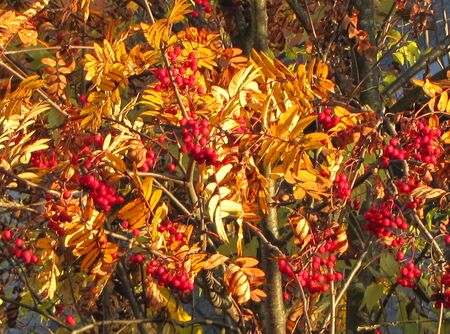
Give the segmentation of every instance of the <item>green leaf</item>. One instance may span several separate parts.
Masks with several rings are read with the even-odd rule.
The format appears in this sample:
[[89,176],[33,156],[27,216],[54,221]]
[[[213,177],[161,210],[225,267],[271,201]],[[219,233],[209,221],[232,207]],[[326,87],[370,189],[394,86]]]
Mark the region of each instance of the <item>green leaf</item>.
[[405,61],[405,58],[403,54],[400,50],[399,48],[399,51],[397,51],[393,53],[393,57],[394,61],[401,65],[404,65]]
[[366,306],[367,309],[370,313],[374,307],[378,305],[378,302],[380,298],[384,295],[383,291],[383,287],[381,284],[377,283],[371,283],[366,289],[364,293],[363,302],[361,306]]
[[384,272],[387,276],[392,277],[396,276],[399,274],[400,270],[398,262],[395,259],[393,255],[389,252],[383,252],[380,257],[380,267],[383,273]]

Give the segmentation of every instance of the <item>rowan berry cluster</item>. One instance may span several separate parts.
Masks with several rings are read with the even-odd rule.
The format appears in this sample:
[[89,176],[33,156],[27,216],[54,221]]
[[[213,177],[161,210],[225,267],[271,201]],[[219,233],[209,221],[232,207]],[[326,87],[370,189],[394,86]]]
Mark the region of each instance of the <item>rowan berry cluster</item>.
[[328,130],[336,126],[340,121],[340,117],[336,115],[331,115],[332,111],[330,108],[326,108],[326,109],[319,113],[318,116],[318,121],[320,125],[322,125],[325,130]]
[[73,154],[71,159],[71,163],[76,166],[80,164],[87,169],[91,169],[93,164],[97,164],[101,158],[100,156],[94,157],[92,155],[92,149],[98,149],[102,147],[103,143],[103,137],[99,134],[95,134],[87,137],[83,140],[84,146],[77,154]]
[[[392,229],[406,230],[408,226],[407,222],[401,217],[393,212],[393,201],[389,200],[384,202],[379,206],[371,206],[367,212],[364,215],[366,222],[365,228],[368,232],[377,237],[388,237],[392,236]],[[396,244],[399,244],[398,240]]]
[[410,194],[412,190],[413,190],[419,186],[414,179],[410,179],[405,182],[401,181],[402,180],[397,180],[394,182],[399,192],[405,194]]
[[160,233],[168,232],[170,236],[168,241],[174,242],[179,241],[177,242],[183,241],[186,237],[184,233],[180,232],[175,223],[174,223],[168,219],[164,219],[161,223],[158,229]]
[[[59,224],[67,222],[72,222],[72,218],[64,208],[56,203],[49,204],[53,199],[52,195],[45,198],[48,202],[49,207],[47,213],[50,219],[47,225],[50,229],[54,230],[58,235],[64,235],[65,233],[64,229]],[[69,193],[65,191],[63,197],[67,197]]]
[[398,284],[404,287],[414,287],[416,283],[417,280],[421,277],[422,273],[420,269],[416,267],[413,261],[410,261],[406,266],[402,267],[400,271],[401,275],[397,280]]
[[296,274],[301,286],[307,291],[311,293],[319,293],[329,291],[330,283],[334,281],[340,281],[344,278],[341,272],[335,272],[334,268],[337,258],[333,253],[335,253],[338,242],[337,240],[328,240],[316,250],[319,255],[314,255],[307,269],[299,271],[297,274],[291,269],[295,265],[290,265],[285,259],[281,259],[278,261],[279,271],[291,279],[295,279]]
[[[209,3],[208,0],[194,0],[195,4],[201,9],[206,13],[208,13],[208,14],[212,12],[212,7]],[[191,15],[196,18],[200,16],[200,12],[197,9],[192,11]]]
[[411,130],[409,135],[411,139],[410,143],[406,145],[407,149],[414,151],[412,156],[417,160],[422,161],[420,162],[435,164],[440,156],[443,152],[441,148],[438,145],[438,138],[441,136],[442,132],[440,129],[432,129],[425,123],[421,121],[416,124],[416,129]]
[[143,263],[144,259],[143,255],[139,253],[135,254],[134,254],[129,257],[129,261],[130,265],[134,265],[141,264]]
[[91,174],[80,176],[79,180],[79,184],[89,190],[90,194],[96,205],[102,208],[106,212],[110,211],[111,206],[123,203],[124,199],[121,195],[117,194],[115,189],[104,182],[98,179],[95,175]]
[[444,288],[445,291],[443,293],[435,294],[430,298],[434,301],[435,301],[435,307],[439,309],[442,305],[445,308],[450,308],[450,272],[447,271],[447,272],[442,275],[441,279],[441,283]]
[[424,122],[420,121],[408,131],[406,131],[402,134],[402,138],[406,138],[407,142],[403,144],[400,141],[398,137],[392,137],[389,142],[384,148],[381,160],[381,167],[386,168],[390,165],[390,160],[406,160],[411,157],[421,162],[429,164],[435,164],[440,156],[443,154],[443,150],[439,147],[438,140],[442,133],[441,129],[432,129]]
[[140,168],[141,171],[146,172],[147,172],[153,168],[157,161],[157,157],[154,151],[150,149],[147,149],[146,155],[146,159],[144,163]]
[[186,272],[182,270],[178,270],[170,269],[165,266],[159,261],[154,259],[149,262],[147,269],[147,273],[158,282],[158,284],[164,287],[169,287],[174,289],[183,294],[189,293],[194,290],[194,285],[190,281],[189,277]]
[[351,193],[351,188],[349,183],[348,182],[348,178],[346,174],[337,174],[335,179],[334,182],[334,189],[335,193],[339,199],[345,199],[349,197]]
[[50,168],[56,166],[58,162],[57,161],[56,153],[55,151],[45,150],[40,150],[32,153],[31,156],[30,161],[34,167],[43,168]]
[[13,234],[12,234],[11,230],[7,229],[2,232],[2,239],[7,243],[9,247],[8,247],[10,255],[14,257],[18,260],[22,260],[26,264],[36,264],[39,262],[39,258],[35,255],[31,249],[26,249],[25,243],[23,239],[19,237],[13,238]]
[[181,148],[182,152],[187,152],[191,158],[201,164],[205,163],[208,165],[213,165],[217,164],[218,155],[211,147],[207,147],[210,140],[210,127],[208,119],[189,119],[183,118],[180,122],[182,134],[182,139],[184,144]]
[[394,137],[393,136],[390,140],[388,145],[384,147],[382,158],[381,165],[383,168],[387,168],[390,164],[390,160],[404,160],[408,159],[409,155],[407,150],[402,148],[401,147],[400,143],[398,138]]
[[[196,88],[197,84],[195,73],[198,69],[198,64],[196,56],[194,52],[189,53],[186,60],[181,59],[182,48],[179,46],[175,46],[172,51],[167,52],[169,60],[171,64],[170,71],[166,68],[161,68],[154,70],[155,77],[159,80],[159,84],[155,86],[155,91],[159,92],[163,90],[171,88],[171,82],[170,75],[173,79],[178,88],[183,91],[188,88]],[[197,87],[198,93],[202,93],[203,87]]]
[[305,270],[298,273],[299,282],[301,286],[311,293],[317,293],[329,291],[330,283],[334,281],[341,281],[343,277],[342,273],[333,271],[334,266],[336,258],[332,253],[327,258],[318,256],[314,256],[312,260],[312,267],[309,271]]

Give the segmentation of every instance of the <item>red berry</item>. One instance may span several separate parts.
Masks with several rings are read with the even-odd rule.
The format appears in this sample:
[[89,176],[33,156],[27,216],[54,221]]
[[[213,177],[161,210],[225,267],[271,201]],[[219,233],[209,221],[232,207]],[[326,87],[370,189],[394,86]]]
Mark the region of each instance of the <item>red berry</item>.
[[4,230],[2,234],[3,238],[7,241],[10,241],[12,237],[11,231],[9,230]]
[[32,253],[30,251],[26,250],[22,253],[21,257],[25,263],[30,263],[32,258]]
[[446,235],[444,238],[445,243],[449,245],[450,243],[450,235]]
[[18,238],[15,240],[15,243],[16,247],[20,248],[23,247],[24,243],[24,241],[22,239]]
[[73,315],[67,315],[65,319],[67,325],[72,326],[74,326],[76,323],[76,321]]

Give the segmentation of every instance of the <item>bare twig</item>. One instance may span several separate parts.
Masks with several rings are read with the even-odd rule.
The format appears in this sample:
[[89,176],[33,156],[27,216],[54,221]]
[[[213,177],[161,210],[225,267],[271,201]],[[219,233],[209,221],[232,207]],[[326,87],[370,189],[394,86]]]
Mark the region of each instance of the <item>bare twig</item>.
[[[37,89],[38,94],[42,96],[48,103],[64,116],[68,116],[68,115],[65,111],[61,109],[61,107],[52,100],[45,92],[40,89]],[[0,66],[4,67],[7,70],[22,80],[26,79],[25,78],[24,76],[15,70],[10,66],[1,60],[0,61]]]
[[450,35],[443,40],[431,51],[425,54],[412,66],[407,70],[382,92],[386,95],[394,93],[410,80],[414,76],[428,65],[435,61],[438,58],[445,54],[449,51],[450,39]]
[[11,55],[24,53],[36,51],[42,51],[59,50],[66,49],[64,48],[71,49],[94,50],[94,46],[85,46],[73,45],[69,45],[67,46],[63,46],[43,47],[33,48],[14,50],[4,51],[3,54],[7,55]]
[[357,329],[358,332],[362,332],[371,331],[384,327],[396,327],[403,324],[418,324],[423,323],[436,322],[436,320],[430,319],[418,319],[414,320],[409,320],[390,322],[383,322],[385,323],[376,324],[368,326],[358,326]]
[[44,317],[53,321],[62,327],[67,328],[65,329],[70,329],[70,327],[64,323],[64,322],[57,318],[51,315],[46,312],[41,310],[35,306],[30,305],[19,302],[13,299],[7,297],[1,294],[0,295],[0,299],[4,301],[5,302],[10,303],[41,315]]
[[178,208],[186,214],[186,215],[191,216],[191,212],[173,195],[171,191],[170,191],[166,188],[159,182],[156,180],[154,180],[155,185],[165,193],[174,203]]
[[[166,319],[160,319],[142,318],[144,319],[128,320],[110,320],[100,321],[86,325],[80,328],[73,330],[70,334],[79,334],[101,326],[108,325],[124,325],[122,326],[149,323],[163,323],[167,321]],[[185,322],[181,322],[173,320],[170,320],[170,322],[177,326],[184,328],[193,326],[198,325],[205,325],[218,327],[225,328],[237,333],[237,329],[233,326],[222,322],[206,319],[197,319],[191,321]]]

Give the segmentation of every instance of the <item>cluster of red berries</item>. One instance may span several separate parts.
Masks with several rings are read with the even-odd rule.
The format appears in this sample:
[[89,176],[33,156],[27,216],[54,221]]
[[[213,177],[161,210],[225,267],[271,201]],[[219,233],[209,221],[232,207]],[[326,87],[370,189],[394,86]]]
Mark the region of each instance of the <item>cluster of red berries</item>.
[[189,156],[200,164],[205,163],[208,165],[213,165],[217,164],[218,155],[211,147],[207,147],[209,141],[210,127],[208,119],[189,119],[183,118],[180,122],[183,137],[182,137],[184,145],[180,148],[184,152],[188,152]]
[[399,192],[405,194],[410,194],[412,190],[413,190],[419,186],[414,179],[410,179],[406,181],[408,182],[404,182],[400,180],[397,180],[394,182]]
[[[291,279],[295,279],[295,275],[296,275],[301,286],[307,291],[311,293],[321,293],[328,291],[330,286],[330,283],[334,281],[341,281],[343,278],[343,274],[339,272],[334,271],[335,264],[337,259],[333,252],[335,252],[338,244],[338,240],[328,240],[317,249],[317,253],[323,256],[314,255],[312,259],[310,266],[308,270],[303,270],[295,274],[291,266],[285,259],[281,259],[278,261],[279,271]],[[327,252],[328,254],[324,256]]]
[[443,153],[442,149],[438,146],[437,141],[443,132],[439,129],[432,129],[425,123],[421,121],[417,123],[416,129],[411,131],[409,135],[411,139],[410,143],[406,145],[407,149],[414,151],[413,158],[422,162],[435,164],[439,156]]
[[[55,203],[52,203],[47,211],[49,218],[48,227],[53,230],[59,235],[64,235],[65,233],[64,229],[59,224],[67,222],[72,222],[72,218],[64,208],[64,207],[60,206]],[[63,194],[63,199],[68,199],[71,194],[66,190]],[[49,203],[53,198],[51,195],[46,197],[46,199]]]
[[[195,4],[206,13],[208,13],[208,14],[212,12],[212,7],[209,3],[208,0],[194,0]],[[200,12],[197,10],[193,10],[191,14],[192,16],[196,18],[200,16]]]
[[141,264],[143,263],[144,259],[143,255],[139,253],[135,254],[134,254],[129,257],[129,261],[130,265],[134,265]]
[[179,241],[177,242],[183,241],[186,237],[184,233],[180,232],[179,232],[177,227],[173,222],[168,219],[164,219],[161,223],[158,229],[160,233],[164,233],[166,231],[169,233],[170,237],[169,236],[169,241],[174,242]]
[[450,272],[447,271],[447,272],[442,275],[441,279],[441,283],[444,288],[445,286],[445,291],[442,293],[436,294],[431,297],[432,300],[435,301],[435,306],[438,310],[442,305],[445,308],[450,308]]
[[402,149],[400,145],[399,139],[393,136],[390,140],[388,145],[384,148],[381,162],[381,166],[384,168],[388,167],[390,163],[390,160],[404,160],[408,159],[409,155],[408,151],[406,149]]
[[336,259],[335,255],[331,254],[326,258],[318,256],[314,256],[312,260],[312,265],[309,271],[305,270],[301,271],[298,275],[299,281],[301,286],[305,288],[308,292],[312,293],[316,293],[325,292],[329,290],[330,283],[334,281],[341,281],[343,278],[343,274],[339,272],[332,272],[334,267]]
[[58,162],[57,161],[56,153],[55,151],[45,150],[40,150],[32,153],[31,156],[30,161],[34,167],[43,168],[50,168],[56,166]]
[[404,287],[414,287],[416,283],[417,279],[421,277],[422,273],[420,269],[416,267],[413,261],[410,261],[406,266],[402,267],[400,271],[401,275],[402,276],[397,279],[398,284]]
[[[131,228],[130,227],[130,223],[127,221],[122,221],[120,224],[122,228],[127,229]],[[140,235],[140,230],[138,229],[132,229],[132,235],[136,237]]]
[[79,181],[80,185],[86,188],[90,191],[90,195],[93,199],[95,204],[100,207],[106,212],[110,211],[112,205],[120,204],[123,203],[124,199],[121,195],[117,194],[115,189],[98,179],[95,175],[91,174],[80,176]]
[[322,125],[325,130],[328,130],[336,126],[340,121],[341,120],[339,116],[335,115],[331,116],[332,111],[330,108],[326,108],[326,109],[319,113],[318,116],[318,121],[320,125]]
[[370,233],[375,236],[380,237],[388,237],[392,236],[392,229],[398,228],[396,229],[406,230],[408,226],[407,222],[401,217],[393,213],[393,201],[389,200],[382,203],[379,207],[371,206],[368,211],[364,215],[366,222],[365,229]]
[[282,259],[278,260],[278,266],[281,273],[293,279],[295,278],[295,274],[291,267],[286,260]]
[[35,264],[39,262],[39,258],[34,254],[31,249],[26,249],[24,240],[20,238],[15,238],[13,241],[13,236],[11,230],[7,229],[2,232],[2,239],[7,243],[11,243],[9,248],[9,252],[11,256],[15,257],[16,259],[21,260],[26,264]]
[[[57,318],[59,318],[63,316],[65,312],[65,306],[62,304],[56,304],[55,307],[56,312],[55,314]],[[72,314],[68,314],[67,316],[66,314],[65,320],[66,324],[70,326],[74,326],[76,325],[76,321],[74,316]]]
[[335,193],[339,199],[345,199],[349,197],[351,193],[351,188],[349,183],[348,182],[348,178],[346,174],[337,174],[335,179],[334,182],[334,187]]
[[[92,165],[97,163],[101,160],[101,156],[93,157],[91,153],[91,149],[98,149],[102,147],[103,143],[103,137],[99,134],[95,134],[84,139],[83,142],[85,146],[82,148],[78,154],[73,154],[70,162],[74,165],[82,164],[86,169],[91,169]],[[86,159],[82,160],[79,158],[83,157]]]
[[413,209],[417,209],[423,204],[423,200],[419,198],[414,198],[410,201],[405,202],[405,207],[408,208]]
[[381,160],[381,165],[384,169],[388,167],[391,159],[401,160],[405,160],[411,157],[421,162],[435,164],[438,158],[443,154],[443,150],[438,145],[438,139],[443,132],[439,129],[431,129],[427,124],[420,120],[409,132],[405,133],[403,137],[410,139],[403,145],[401,144],[399,139],[395,137],[391,138],[388,145],[384,148]]
[[[195,73],[198,69],[198,64],[196,56],[194,52],[189,53],[188,57],[183,61],[179,59],[183,49],[179,46],[175,46],[172,51],[167,52],[171,64],[170,71],[166,68],[161,68],[154,70],[155,77],[159,80],[159,84],[155,86],[155,91],[159,92],[163,90],[171,87],[171,83],[170,74],[178,88],[183,91],[188,88],[196,88],[197,84]],[[197,88],[198,93],[204,93],[202,86]]]
[[156,260],[151,260],[148,265],[147,269],[147,273],[153,278],[157,280],[158,284],[164,287],[169,287],[174,289],[183,294],[186,294],[194,290],[194,285],[190,281],[189,277],[186,272],[179,270],[172,270],[168,268]]
[[141,171],[143,172],[147,172],[153,168],[157,161],[157,157],[154,151],[150,149],[148,149],[146,153],[146,159],[144,163],[140,168]]

